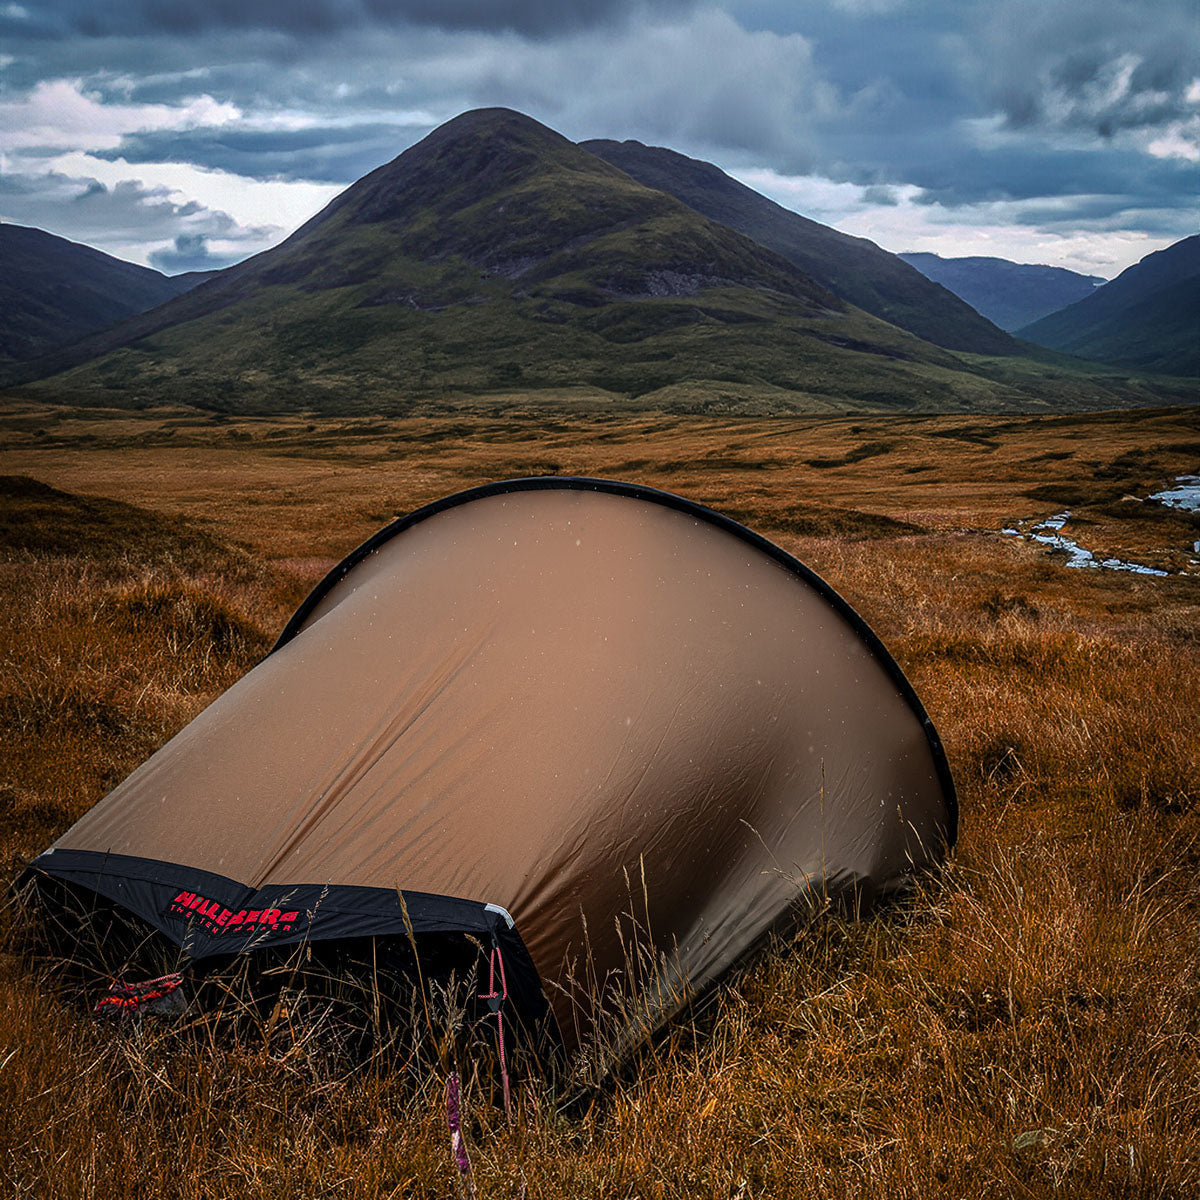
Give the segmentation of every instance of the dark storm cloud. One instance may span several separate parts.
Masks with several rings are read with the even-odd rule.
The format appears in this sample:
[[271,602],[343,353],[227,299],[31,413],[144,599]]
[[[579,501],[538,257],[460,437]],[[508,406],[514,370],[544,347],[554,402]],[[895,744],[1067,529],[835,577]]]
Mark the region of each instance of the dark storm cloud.
[[[115,137],[77,147],[138,172],[142,164],[179,163],[258,180],[347,183],[394,157],[442,121],[469,107],[503,104],[520,109],[571,137],[634,137],[737,168],[815,175],[864,188],[863,201],[895,211],[916,186],[925,205],[969,213],[972,204],[1021,205],[1048,229],[1135,219],[1143,230],[1184,225],[1195,205],[1194,165],[1153,154],[1188,153],[1180,131],[1200,110],[1187,96],[1198,58],[1194,0],[883,0],[441,0],[130,0],[125,4],[75,0],[7,6],[0,0],[0,99],[29,94],[41,80],[72,80],[106,106],[153,105],[181,108],[204,95],[241,113],[222,124],[170,119],[114,125]],[[149,243],[178,264],[229,249],[175,238],[226,238],[196,214],[171,216],[148,195],[138,202],[152,216]],[[49,185],[43,226],[73,211]],[[25,170],[21,154],[34,158],[27,138],[9,153],[9,169]],[[243,222],[261,221],[261,210],[246,209]]]
[[904,171],[905,181],[923,189],[927,200],[951,207],[1001,200],[1021,201],[1041,197],[1065,197],[1111,193],[1116,197],[1139,195],[1161,202],[1195,204],[1194,189],[1189,188],[1189,177],[1194,180],[1195,168],[1190,164],[1168,159],[1154,159],[1132,149],[1116,150],[1101,154],[1084,150],[1062,150],[1033,146],[1007,146],[993,150],[969,145],[954,146],[952,154],[934,140],[910,147]]
[[899,199],[894,189],[885,185],[870,185],[864,189],[862,200],[867,203],[893,207],[899,205]]
[[883,173],[895,172],[893,179],[922,189],[913,199],[918,205],[953,210],[1006,202],[1015,213],[1036,213],[1036,220],[1013,217],[1019,223],[1062,229],[1085,228],[1102,219],[1107,227],[1119,227],[1122,222],[1148,233],[1183,236],[1195,231],[1197,220],[1195,165],[1178,159],[1154,158],[1132,148],[1102,150],[1057,149],[1034,142],[987,148],[934,136],[910,138],[904,149],[903,166],[890,165],[867,135],[842,146],[851,162],[843,177],[865,188],[863,199],[872,204],[885,203],[886,190],[874,181]]
[[978,81],[982,97],[1003,113],[1009,127],[1016,130],[1054,129],[1083,131],[1108,139],[1123,130],[1156,129],[1196,111],[1187,98],[1187,89],[1197,74],[1200,51],[1200,25],[1194,0],[1089,0],[1086,4],[1048,3],[1043,0],[1000,0],[988,7],[972,29],[964,59],[969,75]]
[[[882,184],[904,182],[932,136],[947,160],[972,149],[961,119],[1001,113],[1008,129],[1030,135],[1061,129],[1089,130],[1098,139],[1129,129],[1165,129],[1187,109],[1188,64],[1195,61],[1196,21],[1187,19],[1188,0],[998,0],[987,6],[932,0],[746,0],[719,8],[686,0],[516,0],[256,0],[132,0],[124,5],[59,0],[29,7],[28,25],[55,23],[61,40],[26,43],[0,81],[28,86],[37,78],[89,75],[89,87],[140,102],[171,102],[203,91],[247,109],[292,108],[327,116],[363,113],[364,124],[376,123],[389,106],[427,108],[443,120],[465,107],[500,103],[520,108],[575,136],[642,136],[795,173],[810,171]],[[303,147],[289,163],[284,151],[265,150],[253,173],[340,180],[405,148],[372,140],[356,153],[331,120],[327,149],[312,146],[312,175],[302,166]],[[192,138],[180,147],[200,164],[228,161],[242,150]],[[811,44],[811,56],[767,51],[767,45],[796,32]],[[354,87],[348,96],[333,90],[348,77]],[[819,78],[827,93],[822,102],[811,85]]]
[[1147,234],[1176,239],[1197,233],[1194,202],[1189,204],[1183,197],[1163,198],[1174,203],[1154,204],[1147,197],[1131,192],[1123,197],[1112,195],[1075,198],[1066,214],[1057,204],[1033,202],[1024,206],[1011,217],[1015,225],[1033,228],[1051,228],[1069,223],[1070,228],[1077,231],[1112,232],[1133,228]]
[[493,0],[220,0],[137,0],[121,5],[98,5],[88,0],[53,0],[30,7],[34,22],[41,28],[98,37],[153,33],[181,36],[222,29],[252,29],[275,30],[302,37],[321,35],[366,26],[424,25],[446,30],[501,31],[509,30],[531,36],[544,36],[614,23],[645,10],[676,12],[691,6],[692,0],[518,0],[499,4]]
[[[919,201],[952,209],[993,202],[1048,202],[1029,209],[1046,228],[1068,229],[1131,221],[1139,228],[1166,234],[1192,232],[1196,207],[1195,165],[1182,158],[1148,153],[1152,141],[1172,138],[1200,109],[1188,93],[1200,64],[1200,31],[1193,0],[997,0],[985,6],[915,0],[829,0],[823,7],[780,0],[751,0],[741,9],[745,23],[801,30],[812,41],[814,61],[837,92],[839,102],[823,118],[808,144],[814,172],[867,188],[866,202],[882,203],[881,186],[907,184],[924,189]],[[750,165],[781,167],[778,150]]]
[[125,135],[117,148],[93,152],[99,158],[137,163],[182,162],[257,179],[300,180],[349,184],[400,152],[415,139],[412,129],[382,124],[369,124],[335,128],[319,127],[285,131],[225,128],[154,131]]

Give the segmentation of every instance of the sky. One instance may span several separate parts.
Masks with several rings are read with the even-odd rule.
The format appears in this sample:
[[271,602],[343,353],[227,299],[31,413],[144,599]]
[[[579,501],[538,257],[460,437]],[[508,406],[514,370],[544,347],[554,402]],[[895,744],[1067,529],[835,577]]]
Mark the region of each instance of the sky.
[[0,220],[36,226],[168,273],[225,266],[277,243],[348,185],[465,109],[495,105],[516,108],[573,138],[632,138],[709,160],[789,208],[895,251],[997,256],[1111,277],[1146,254],[1200,231],[1200,6],[1189,0],[461,0],[0,0]]

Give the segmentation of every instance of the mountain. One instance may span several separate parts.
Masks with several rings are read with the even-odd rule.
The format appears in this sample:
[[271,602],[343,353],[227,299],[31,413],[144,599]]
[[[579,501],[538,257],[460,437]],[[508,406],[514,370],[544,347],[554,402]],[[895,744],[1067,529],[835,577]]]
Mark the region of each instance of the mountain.
[[23,360],[33,358],[160,304],[195,285],[193,280],[182,277],[168,277],[154,270],[123,261],[92,248],[34,228],[0,222],[0,261],[5,265],[0,278],[0,360]]
[[352,186],[281,245],[231,268],[170,302],[29,367],[33,375],[61,371],[52,386],[81,398],[137,402],[186,399],[219,407],[403,405],[403,397],[521,388],[590,387],[629,397],[700,380],[802,394],[818,409],[856,396],[937,397],[957,390],[939,378],[918,376],[913,366],[953,375],[959,365],[948,355],[849,307],[781,256],[650,188],[522,114],[496,108],[463,114]]
[[839,297],[932,343],[948,349],[985,354],[1015,354],[1021,351],[1015,342],[956,295],[868,240],[851,236],[792,212],[729,176],[714,165],[661,147],[650,147],[636,141],[593,140],[580,143],[583,148],[617,166],[647,186],[667,192],[700,213],[730,227],[781,254]]
[[[814,280],[791,260],[632,177],[528,117],[502,108],[464,113],[353,185],[282,244],[223,271],[170,302],[5,374],[4,382],[59,401],[129,406],[179,402],[225,411],[407,412],[445,410],[491,394],[493,404],[524,404],[538,396],[604,406],[634,401],[642,408],[754,412],[932,411],[1120,404],[1154,398],[1137,385],[1046,360],[962,358],[854,307]],[[923,287],[935,287],[905,265]]]
[[1019,264],[1002,258],[981,256],[945,258],[935,254],[912,252],[897,256],[971,305],[975,310],[1006,331],[1015,331],[1048,314],[1091,295],[1106,280],[1051,266]]
[[1185,376],[1200,376],[1200,235],[1194,235],[1143,258],[1090,296],[1021,329],[1018,335],[1035,343],[1085,358],[1128,365],[1139,369]]

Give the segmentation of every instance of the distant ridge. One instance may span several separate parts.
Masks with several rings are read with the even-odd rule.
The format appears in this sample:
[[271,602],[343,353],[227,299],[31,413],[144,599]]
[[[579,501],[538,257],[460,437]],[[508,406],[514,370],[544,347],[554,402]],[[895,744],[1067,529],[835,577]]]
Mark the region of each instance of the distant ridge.
[[114,257],[92,248],[35,228],[0,221],[0,360],[24,361],[73,342],[128,317],[154,307],[195,285],[194,277],[173,277]]
[[1200,376],[1200,235],[1194,235],[1142,259],[1085,299],[1020,329],[1019,335],[1038,344],[1085,358],[1189,377]]
[[1067,269],[1044,265],[1027,265],[992,256],[942,257],[936,254],[913,252],[897,256],[954,293],[1002,329],[1013,332],[1046,315],[1086,297],[1106,282],[1102,277],[1085,275]]
[[609,161],[646,185],[665,191],[709,218],[721,222],[783,255],[839,297],[932,343],[948,349],[987,354],[1020,354],[1017,343],[950,291],[867,239],[854,237],[795,213],[730,177],[713,164],[664,148],[647,146],[640,142],[597,139],[580,143],[583,148]]

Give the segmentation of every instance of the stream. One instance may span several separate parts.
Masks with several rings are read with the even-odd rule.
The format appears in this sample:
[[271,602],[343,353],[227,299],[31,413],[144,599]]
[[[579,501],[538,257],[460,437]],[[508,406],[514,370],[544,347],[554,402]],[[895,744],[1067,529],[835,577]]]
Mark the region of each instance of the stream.
[[1061,530],[1072,514],[1069,509],[1047,518],[1032,527],[1026,536],[1014,528],[1004,528],[1002,534],[1025,536],[1054,550],[1065,552],[1068,557],[1064,565],[1069,568],[1098,568],[1157,576],[1167,576],[1167,571],[1116,558],[1097,559],[1093,553],[1062,534]]
[[[1026,532],[1009,526],[1001,530],[1002,534],[1026,538],[1066,554],[1065,566],[1069,568],[1093,568],[1127,572],[1153,576],[1168,576],[1168,571],[1114,557],[1099,559],[1091,552],[1063,534],[1062,529],[1072,515],[1069,509],[1052,515],[1033,525]],[[1182,475],[1175,478],[1173,486],[1151,495],[1148,499],[1168,507],[1193,512],[1200,511],[1200,475]],[[1193,551],[1200,554],[1200,541],[1193,544]]]

